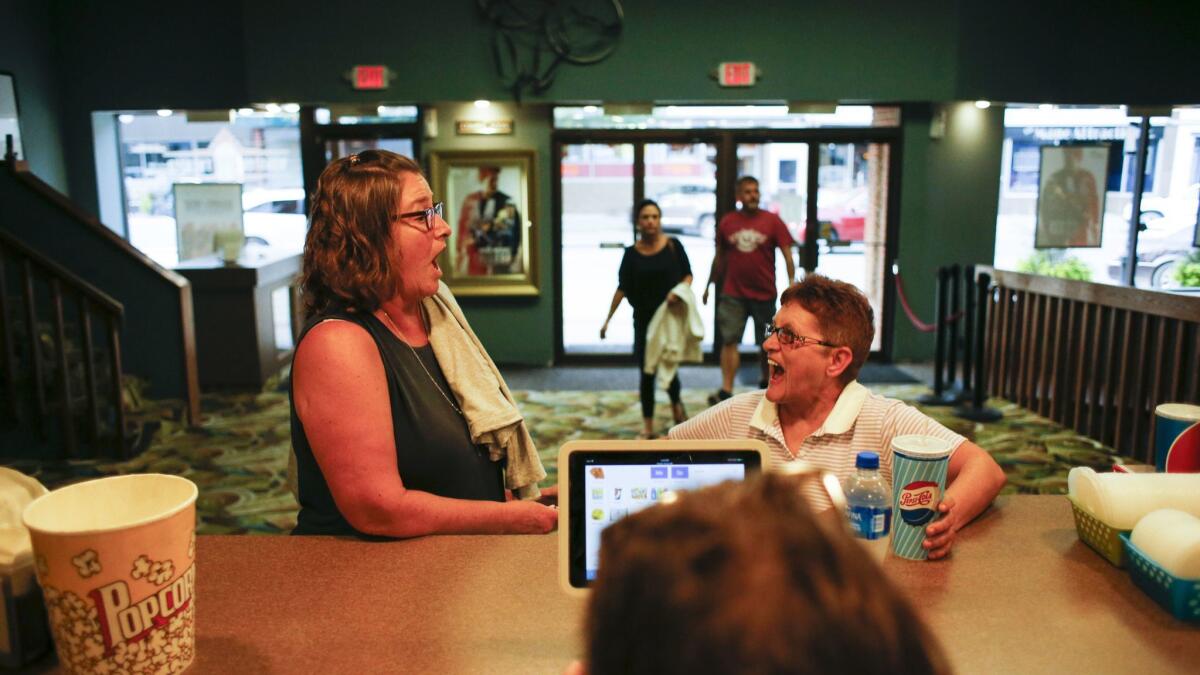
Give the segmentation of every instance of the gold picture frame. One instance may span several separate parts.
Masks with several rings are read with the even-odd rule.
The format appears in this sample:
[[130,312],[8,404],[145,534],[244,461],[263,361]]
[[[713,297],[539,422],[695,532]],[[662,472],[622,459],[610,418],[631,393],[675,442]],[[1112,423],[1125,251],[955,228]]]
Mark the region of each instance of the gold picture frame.
[[539,294],[537,245],[538,235],[535,189],[535,152],[531,150],[506,150],[502,151],[443,151],[430,153],[430,170],[435,198],[444,202],[444,218],[452,232],[439,261],[443,274],[443,281],[459,296],[535,296]]

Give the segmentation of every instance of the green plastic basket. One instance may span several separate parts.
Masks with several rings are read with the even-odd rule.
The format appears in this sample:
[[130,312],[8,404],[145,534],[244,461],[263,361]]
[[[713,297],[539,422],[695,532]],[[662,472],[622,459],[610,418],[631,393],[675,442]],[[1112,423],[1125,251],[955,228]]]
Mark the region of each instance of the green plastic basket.
[[1148,557],[1133,544],[1128,535],[1119,535],[1126,550],[1132,581],[1156,602],[1179,620],[1192,622],[1200,622],[1200,580],[1187,580],[1173,576]]
[[1084,508],[1072,497],[1068,494],[1067,498],[1071,503],[1078,536],[1084,542],[1112,564],[1120,568],[1125,567],[1126,559],[1125,549],[1119,536],[1123,532],[1128,534],[1128,531],[1118,530],[1100,520]]

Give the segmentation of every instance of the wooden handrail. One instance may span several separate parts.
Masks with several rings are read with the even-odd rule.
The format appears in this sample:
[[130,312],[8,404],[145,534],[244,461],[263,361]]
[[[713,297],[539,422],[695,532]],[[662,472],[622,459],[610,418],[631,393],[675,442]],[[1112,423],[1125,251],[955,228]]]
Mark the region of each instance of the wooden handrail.
[[978,266],[976,272],[985,271],[991,275],[994,283],[1013,290],[1026,291],[1041,295],[1070,298],[1075,300],[1175,319],[1196,321],[1200,319],[1200,298],[1170,293],[1066,279],[996,269],[986,266]]
[[165,281],[181,288],[188,285],[186,278],[172,270],[163,267],[110,229],[93,216],[80,208],[73,202],[54,188],[29,171],[25,162],[18,161],[11,164],[11,169],[14,176],[41,197],[76,221],[88,227],[101,236],[108,244],[153,270]]
[[71,287],[89,299],[107,310],[120,316],[124,314],[123,305],[112,297],[96,288],[64,267],[47,258],[4,232],[0,229],[0,248],[8,248],[14,250],[48,272],[54,277],[60,278],[67,282]]
[[989,302],[986,348],[981,364],[988,372],[988,395],[1005,398],[1144,462],[1154,463],[1154,408],[1167,402],[1200,402],[1200,297],[1054,278],[977,266],[977,275],[988,274],[994,283]]
[[[103,276],[116,269],[126,269],[122,260],[128,259],[131,271],[135,268],[139,279],[150,280],[155,314],[162,314],[165,305],[172,305],[174,310],[170,315],[154,316],[153,321],[163,321],[167,332],[178,337],[178,342],[160,342],[165,350],[151,352],[152,372],[137,372],[153,381],[168,381],[166,395],[184,399],[186,417],[189,423],[198,425],[200,418],[200,400],[190,282],[175,271],[164,268],[28,170],[28,164],[23,161],[9,161],[0,167],[13,181],[18,192],[31,195],[29,206],[45,216],[56,218],[55,211],[78,227],[76,234],[99,247],[100,256],[81,259],[81,270],[88,266],[87,260],[103,259]],[[140,296],[140,291],[118,285],[108,289],[126,300]],[[129,320],[144,326],[146,322],[146,305],[138,303],[136,312],[129,314]],[[132,361],[141,364],[144,371],[147,351],[130,352]],[[144,344],[146,332],[139,330],[135,339],[132,333],[124,339]],[[14,233],[25,233],[24,241],[35,241],[27,229],[15,228]],[[167,365],[162,356],[174,352],[166,358],[175,361]],[[39,265],[49,262],[44,256],[39,258]],[[62,266],[55,266],[56,271],[63,270]],[[47,207],[44,212],[39,202]],[[94,274],[99,269],[92,265]],[[103,296],[110,301],[114,298]]]

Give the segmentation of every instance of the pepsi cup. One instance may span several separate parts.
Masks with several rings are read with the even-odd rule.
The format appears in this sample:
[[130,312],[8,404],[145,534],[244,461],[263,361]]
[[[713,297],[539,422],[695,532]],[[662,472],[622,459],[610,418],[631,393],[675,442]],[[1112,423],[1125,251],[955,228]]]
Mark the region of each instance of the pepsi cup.
[[925,560],[928,554],[923,545],[926,536],[925,528],[936,519],[938,506],[945,490],[948,459],[952,449],[950,442],[939,438],[919,435],[905,435],[892,438],[893,527],[892,548],[896,556],[914,560]]
[[1155,465],[1158,472],[1183,473],[1193,473],[1200,472],[1200,406],[1180,403],[1166,403],[1158,405],[1155,409]]

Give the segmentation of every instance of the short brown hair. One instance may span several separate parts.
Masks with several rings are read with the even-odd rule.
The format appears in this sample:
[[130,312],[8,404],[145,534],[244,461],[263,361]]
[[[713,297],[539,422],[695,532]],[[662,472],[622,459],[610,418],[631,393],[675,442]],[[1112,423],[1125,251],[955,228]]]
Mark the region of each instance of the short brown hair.
[[803,280],[792,285],[783,292],[780,299],[781,307],[793,302],[799,304],[802,308],[816,316],[820,324],[824,340],[840,346],[848,346],[853,354],[852,362],[841,375],[842,384],[848,383],[856,377],[869,354],[874,335],[874,318],[873,311],[866,296],[854,285],[818,274],[809,274]]
[[302,279],[304,313],[307,319],[335,309],[372,312],[398,288],[398,271],[391,269],[388,255],[392,244],[391,224],[408,175],[422,175],[419,165],[411,159],[389,151],[372,149],[341,158],[329,164],[320,176],[313,196],[303,258]]
[[603,532],[599,569],[586,614],[587,665],[590,675],[673,673],[941,673],[949,671],[941,651],[910,606],[849,534],[817,519],[834,513],[813,514],[794,477],[768,474],[740,483],[731,482],[679,496],[676,502],[657,505],[616,522]]

